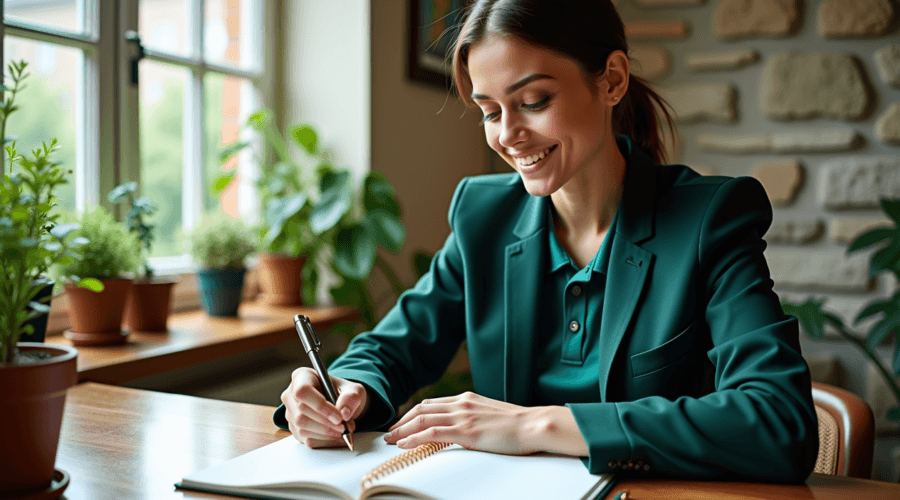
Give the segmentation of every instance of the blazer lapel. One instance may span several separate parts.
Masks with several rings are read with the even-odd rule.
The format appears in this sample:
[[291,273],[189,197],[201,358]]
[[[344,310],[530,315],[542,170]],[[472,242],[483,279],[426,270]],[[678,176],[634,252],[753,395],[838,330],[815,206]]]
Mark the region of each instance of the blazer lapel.
[[599,359],[599,389],[602,401],[607,401],[607,391],[610,370],[617,351],[636,309],[654,258],[653,254],[636,245],[654,235],[656,176],[656,168],[651,159],[637,148],[633,148],[628,164],[622,202],[611,252],[601,322],[601,333]]
[[545,270],[546,256],[546,205],[549,201],[543,197],[530,197],[514,231],[520,240],[506,246],[505,261],[505,289],[504,293],[505,323],[504,358],[505,366],[504,397],[507,402],[523,405],[530,404],[532,389],[532,370],[537,331],[541,278]]

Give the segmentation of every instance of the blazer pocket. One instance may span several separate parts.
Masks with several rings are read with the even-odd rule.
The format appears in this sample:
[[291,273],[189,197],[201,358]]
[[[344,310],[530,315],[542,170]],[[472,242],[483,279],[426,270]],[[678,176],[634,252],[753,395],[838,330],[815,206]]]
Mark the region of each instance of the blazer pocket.
[[662,369],[679,359],[690,351],[694,345],[695,337],[693,333],[694,323],[691,323],[686,329],[665,343],[657,347],[641,353],[631,356],[631,362],[633,377],[639,377]]

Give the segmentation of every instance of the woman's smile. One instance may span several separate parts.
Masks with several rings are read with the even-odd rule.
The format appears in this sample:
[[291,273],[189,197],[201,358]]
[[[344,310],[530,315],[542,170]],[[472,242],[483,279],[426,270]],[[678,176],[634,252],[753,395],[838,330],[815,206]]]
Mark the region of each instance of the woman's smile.
[[525,155],[514,155],[513,157],[520,172],[527,173],[533,172],[539,169],[546,163],[545,160],[557,149],[557,145],[553,145],[535,154]]

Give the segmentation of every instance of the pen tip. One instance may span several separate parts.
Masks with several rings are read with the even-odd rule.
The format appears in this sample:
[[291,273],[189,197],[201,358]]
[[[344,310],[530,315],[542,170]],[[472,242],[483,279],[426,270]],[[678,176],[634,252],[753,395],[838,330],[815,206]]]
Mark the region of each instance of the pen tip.
[[352,436],[349,432],[342,433],[342,437],[350,450],[353,451],[354,449],[353,443]]

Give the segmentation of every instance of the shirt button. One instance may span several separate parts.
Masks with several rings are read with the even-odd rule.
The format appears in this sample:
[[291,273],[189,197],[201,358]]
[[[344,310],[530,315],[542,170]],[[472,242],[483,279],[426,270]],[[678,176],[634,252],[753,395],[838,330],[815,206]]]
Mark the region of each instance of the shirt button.
[[576,285],[572,287],[571,293],[573,294],[571,295],[578,296],[581,294],[582,290],[580,286]]
[[579,330],[580,326],[578,322],[576,321],[571,321],[569,325],[569,327],[570,331],[575,332],[577,332]]

